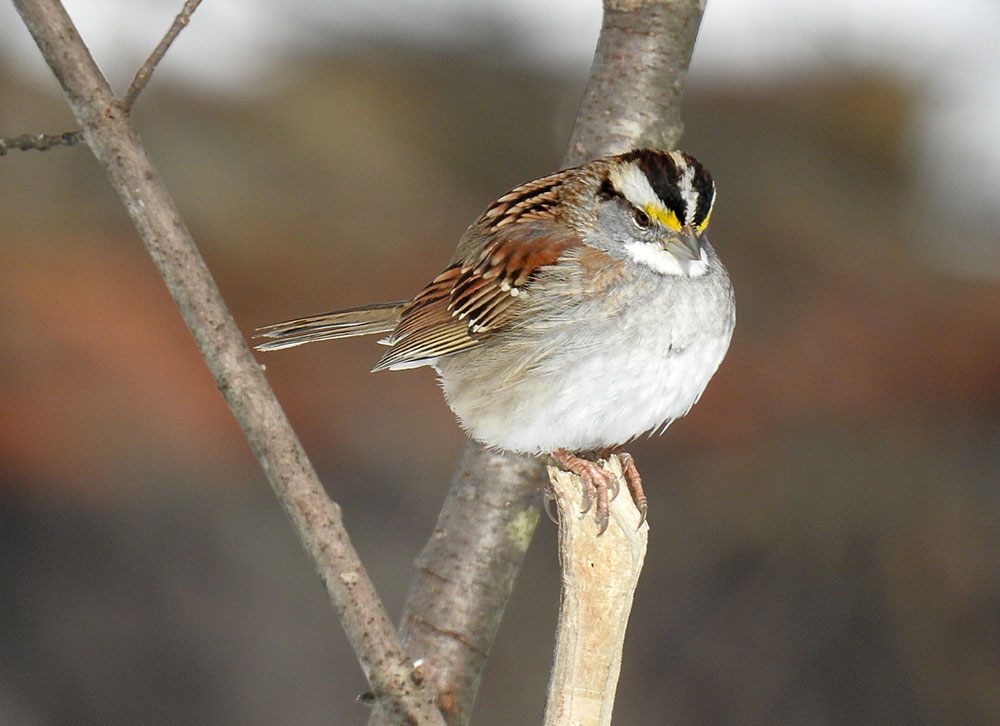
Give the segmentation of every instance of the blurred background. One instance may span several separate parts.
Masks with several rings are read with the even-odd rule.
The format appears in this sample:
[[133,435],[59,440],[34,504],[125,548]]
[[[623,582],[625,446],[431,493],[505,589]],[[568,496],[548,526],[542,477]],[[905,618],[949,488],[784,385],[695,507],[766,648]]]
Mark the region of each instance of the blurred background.
[[[786,0],[711,0],[692,64],[682,146],[712,169],[720,191],[710,235],[737,288],[738,324],[730,353],[699,405],[663,435],[634,445],[650,494],[651,543],[626,642],[616,724],[1000,724],[1000,210],[1000,6],[990,0],[803,3]],[[366,685],[327,600],[138,238],[85,146],[0,158],[0,724],[355,724],[368,716],[354,698]],[[242,329],[323,310],[409,296],[440,270],[465,226],[503,190],[559,167],[601,22],[599,3],[317,2],[206,2],[168,55],[135,109],[138,125]],[[388,607],[398,615],[414,557],[431,531],[464,439],[428,370],[369,375],[378,346],[363,338],[262,355],[271,381],[325,481]],[[543,517],[486,673],[474,722],[482,726],[540,722],[559,596],[554,527]],[[65,102],[10,5],[0,5],[0,136],[74,129]],[[119,92],[169,25],[180,1],[76,2],[67,7]]]

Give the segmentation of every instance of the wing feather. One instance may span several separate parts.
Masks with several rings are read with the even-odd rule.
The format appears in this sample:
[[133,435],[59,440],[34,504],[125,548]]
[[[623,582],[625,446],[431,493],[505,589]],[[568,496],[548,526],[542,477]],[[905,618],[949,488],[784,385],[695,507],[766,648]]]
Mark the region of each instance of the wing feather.
[[567,250],[582,245],[580,237],[567,227],[555,224],[543,224],[535,222],[506,225],[493,231],[491,242],[471,259],[457,261],[437,277],[402,310],[399,323],[385,342],[391,347],[372,370],[405,368],[434,363],[438,358],[475,347],[511,321],[511,309],[530,292],[530,282],[540,268],[555,263]]

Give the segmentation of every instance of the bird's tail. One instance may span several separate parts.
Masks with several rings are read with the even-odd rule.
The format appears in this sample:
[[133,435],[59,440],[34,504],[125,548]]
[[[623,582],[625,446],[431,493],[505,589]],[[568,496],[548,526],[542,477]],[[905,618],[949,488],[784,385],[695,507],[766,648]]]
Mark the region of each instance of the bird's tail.
[[406,301],[382,303],[344,310],[325,313],[269,325],[257,329],[255,337],[268,339],[254,346],[258,351],[269,351],[292,347],[311,342],[389,332],[395,328]]

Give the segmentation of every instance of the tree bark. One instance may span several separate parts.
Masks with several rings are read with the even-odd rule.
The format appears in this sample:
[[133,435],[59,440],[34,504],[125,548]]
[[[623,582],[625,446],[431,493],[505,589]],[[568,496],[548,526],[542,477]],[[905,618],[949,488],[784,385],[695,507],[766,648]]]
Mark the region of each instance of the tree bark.
[[593,157],[622,152],[640,146],[674,149],[682,134],[681,101],[690,61],[705,5],[705,0],[605,0],[602,26],[587,87],[572,134],[566,160],[569,164],[577,164]]
[[[539,519],[539,482],[545,478],[544,464],[537,458],[493,452],[479,445],[467,445],[434,531],[417,560],[400,629],[403,643],[412,658],[424,660],[430,684],[438,693],[438,705],[449,723],[466,723],[502,615]],[[394,724],[381,713],[374,720]]]

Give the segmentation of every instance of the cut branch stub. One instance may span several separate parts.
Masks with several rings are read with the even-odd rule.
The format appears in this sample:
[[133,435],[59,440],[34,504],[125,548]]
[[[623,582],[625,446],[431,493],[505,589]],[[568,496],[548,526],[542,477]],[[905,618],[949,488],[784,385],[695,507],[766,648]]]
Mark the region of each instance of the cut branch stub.
[[618,457],[611,456],[605,468],[618,476],[620,495],[611,502],[609,528],[600,536],[592,512],[580,513],[584,498],[581,480],[575,475],[550,466],[549,473],[559,517],[559,552],[562,575],[562,592],[553,671],[551,677],[544,722],[545,726],[605,726],[610,724],[621,661],[624,638],[633,596],[646,551],[648,523],[639,524],[641,515],[629,496]]

